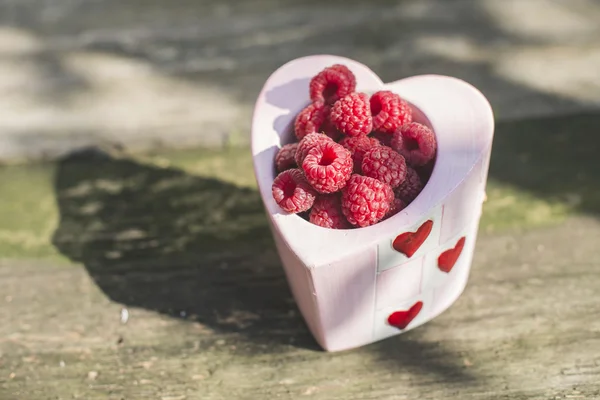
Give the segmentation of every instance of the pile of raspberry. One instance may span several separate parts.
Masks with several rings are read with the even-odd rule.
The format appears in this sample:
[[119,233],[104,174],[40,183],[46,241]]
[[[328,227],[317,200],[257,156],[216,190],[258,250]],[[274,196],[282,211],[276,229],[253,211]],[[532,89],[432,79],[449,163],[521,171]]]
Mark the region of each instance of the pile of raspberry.
[[337,64],[324,69],[311,79],[309,89],[311,103],[296,116],[294,127],[295,142],[284,145],[276,155],[275,164],[278,174],[272,185],[272,194],[278,205],[286,212],[299,214],[313,224],[332,229],[348,229],[373,225],[394,215],[406,207],[419,195],[430,176],[435,160],[437,143],[434,134],[427,126],[413,121],[412,110],[408,103],[395,93],[384,90],[370,95],[356,91],[356,77],[346,66]]

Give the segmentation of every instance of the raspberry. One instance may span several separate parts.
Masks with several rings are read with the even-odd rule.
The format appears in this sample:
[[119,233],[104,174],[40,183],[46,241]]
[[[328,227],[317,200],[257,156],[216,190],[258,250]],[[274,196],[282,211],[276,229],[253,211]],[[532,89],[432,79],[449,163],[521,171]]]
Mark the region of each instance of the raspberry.
[[416,170],[408,166],[407,171],[406,178],[402,184],[395,190],[396,196],[401,199],[407,204],[411,203],[418,195],[423,189],[423,184]]
[[313,133],[305,136],[298,144],[298,145],[295,157],[296,163],[300,168],[304,160],[310,149],[312,149],[315,145],[319,143],[333,140],[329,137],[320,133]]
[[329,140],[317,143],[309,151],[302,164],[302,168],[305,174],[307,180],[319,193],[333,193],[343,188],[350,177],[352,173],[353,162],[350,151],[339,144]]
[[295,156],[298,145],[298,143],[293,143],[291,144],[287,144],[282,147],[277,154],[275,160],[276,167],[278,172],[281,172],[288,169],[293,168],[297,166],[295,159]]
[[334,229],[348,229],[350,226],[343,214],[341,210],[341,200],[339,195],[334,194],[332,195],[324,195],[317,197],[310,212],[309,222],[322,227]]
[[415,122],[411,122],[399,128],[393,135],[391,146],[397,151],[405,157],[407,162],[413,166],[422,166],[434,158],[437,146],[434,133],[426,126]]
[[340,141],[340,144],[351,152],[354,165],[354,172],[359,174],[362,173],[361,166],[364,154],[374,146],[379,146],[380,144],[378,140],[374,138],[365,136],[359,136],[357,137],[346,137]]
[[405,208],[406,208],[406,204],[400,199],[395,197],[391,204],[390,208],[386,215],[384,216],[383,220],[385,220],[395,215],[401,211]]
[[304,108],[296,117],[294,127],[296,137],[300,140],[308,134],[312,133],[323,132],[326,130],[334,130],[334,128],[329,120],[330,107],[321,103],[313,103]]
[[355,91],[356,85],[356,79],[353,73],[346,67],[338,63],[323,70],[311,79],[309,89],[310,97],[313,102],[321,102],[327,104],[332,104],[347,95]]
[[372,118],[367,94],[362,93],[352,93],[337,101],[331,109],[330,117],[331,121],[339,131],[350,136],[368,135],[372,129]]
[[400,96],[390,91],[379,91],[372,95],[370,99],[370,108],[373,120],[373,130],[384,133],[392,134],[401,126],[412,121],[412,110],[406,101],[400,98]]
[[394,135],[380,132],[373,132],[371,136],[372,137],[380,142],[382,145],[390,147],[391,145],[391,141],[393,136]]
[[316,194],[314,190],[306,180],[300,169],[290,169],[280,173],[275,179],[272,186],[272,191],[273,197],[279,206],[285,211],[292,213],[299,213],[307,210],[311,208],[315,200]]
[[380,180],[394,188],[398,187],[406,178],[407,169],[406,162],[403,156],[399,154],[391,148],[384,146],[376,146],[367,151],[364,155],[361,167],[362,167],[363,175]]
[[379,222],[388,212],[391,206],[393,199],[393,192],[390,186],[373,178],[353,174],[342,192],[342,212],[350,223],[356,226],[365,227]]

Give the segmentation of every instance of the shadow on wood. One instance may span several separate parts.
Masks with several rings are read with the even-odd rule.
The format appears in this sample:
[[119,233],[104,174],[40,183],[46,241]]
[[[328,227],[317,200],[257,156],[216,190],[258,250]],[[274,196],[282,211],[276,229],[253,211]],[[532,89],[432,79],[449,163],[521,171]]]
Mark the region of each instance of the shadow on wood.
[[460,353],[449,348],[447,343],[426,341],[421,338],[426,330],[432,329],[431,325],[426,324],[410,332],[375,343],[367,348],[376,353],[380,362],[392,369],[398,369],[402,371],[413,371],[424,377],[430,377],[436,381],[459,387],[469,385],[485,386],[486,377],[477,374],[467,368]]
[[492,179],[527,190],[546,200],[562,202],[579,211],[598,216],[600,212],[600,180],[597,175],[600,170],[600,137],[597,133],[600,122],[600,113],[589,113],[577,115],[538,119],[531,119],[499,123],[494,140],[489,175]]
[[163,169],[124,159],[117,159],[102,153],[87,151],[64,158],[59,162],[56,178],[56,189],[60,214],[60,223],[53,237],[53,243],[62,253],[74,261],[84,264],[90,275],[111,300],[131,306],[144,308],[179,318],[194,320],[220,331],[241,333],[261,341],[287,344],[297,336],[301,346],[316,348],[316,344],[304,328],[302,319],[295,314],[294,306],[269,233],[259,196],[254,190],[240,188],[218,180],[193,176],[176,169]]
[[[242,188],[217,180],[190,175],[180,170],[140,164],[132,160],[116,158],[101,152],[88,150],[67,156],[58,163],[55,186],[60,214],[60,222],[52,241],[60,252],[76,262],[82,263],[101,290],[113,301],[129,306],[142,308],[178,318],[201,323],[222,334],[239,334],[251,352],[288,352],[292,347],[319,350],[296,309],[270,235],[259,195],[252,189]],[[440,344],[416,342],[419,332],[365,347],[357,351],[381,353],[381,362],[394,368],[401,368],[421,374],[442,375],[436,379],[452,379],[466,382],[474,379],[453,363],[457,359]],[[326,358],[344,357],[348,352],[321,355]]]

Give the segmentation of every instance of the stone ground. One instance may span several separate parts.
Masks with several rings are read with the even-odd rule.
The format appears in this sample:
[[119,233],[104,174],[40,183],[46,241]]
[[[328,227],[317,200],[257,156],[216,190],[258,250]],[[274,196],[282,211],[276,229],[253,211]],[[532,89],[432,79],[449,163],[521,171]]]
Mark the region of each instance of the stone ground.
[[[600,1],[585,0],[307,1],[246,0],[242,2],[173,0],[167,3],[133,0],[0,0],[0,161],[0,227],[0,400],[108,399],[112,400],[281,399],[600,399],[600,219],[600,135],[600,76]],[[291,58],[314,53],[341,54],[367,63],[386,80],[429,72],[459,76],[478,86],[490,99],[498,120],[485,207],[471,277],[465,293],[445,314],[407,334],[344,353],[328,354],[319,350],[299,315],[290,294],[266,224],[252,173],[250,154],[246,147],[252,103],[269,72]],[[71,154],[73,149],[100,144],[111,151]],[[211,150],[189,148],[197,145],[218,147]]]
[[116,143],[134,150],[177,146],[238,144],[247,142],[252,105],[264,81],[280,65],[299,56],[324,53],[348,56],[367,64],[387,81],[422,73],[438,73],[460,77],[478,86],[489,98],[499,120],[571,114],[600,108],[600,23],[600,0],[375,0],[366,1],[275,0],[171,0],[167,2],[139,0],[0,0],[0,160],[18,161],[53,157],[78,147],[100,143]]

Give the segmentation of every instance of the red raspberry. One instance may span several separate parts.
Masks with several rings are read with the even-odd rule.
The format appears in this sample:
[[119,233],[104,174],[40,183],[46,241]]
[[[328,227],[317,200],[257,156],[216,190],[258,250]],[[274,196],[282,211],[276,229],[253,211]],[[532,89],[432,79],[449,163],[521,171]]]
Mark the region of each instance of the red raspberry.
[[372,129],[372,118],[367,94],[362,93],[352,93],[337,101],[331,109],[330,117],[331,121],[339,131],[350,136],[368,135]]
[[326,68],[312,78],[309,87],[310,98],[314,102],[322,102],[326,104],[332,104],[347,95],[355,91],[356,85],[356,79],[354,75],[346,66],[339,64]]
[[272,186],[272,191],[273,197],[279,206],[285,211],[292,213],[299,213],[307,210],[311,208],[315,200],[316,194],[314,190],[306,180],[300,169],[290,169],[280,173],[275,179]]
[[300,140],[308,134],[322,132],[326,129],[332,130],[333,127],[329,120],[330,107],[325,105],[322,103],[312,103],[302,110],[296,117],[294,126],[296,137]]
[[305,174],[307,180],[319,193],[333,193],[343,188],[350,177],[352,173],[353,162],[350,151],[331,140],[318,142],[309,151],[302,164],[302,168]]
[[424,186],[416,170],[408,166],[407,171],[406,178],[402,184],[395,190],[396,196],[401,199],[407,204],[410,204],[418,195],[422,190]]
[[391,145],[391,141],[393,136],[394,135],[380,132],[373,132],[371,136],[372,137],[379,141],[382,145],[390,147]]
[[377,179],[389,185],[393,188],[397,187],[406,179],[407,168],[405,158],[389,147],[383,146],[376,146],[367,151],[364,155],[361,166],[364,175]]
[[341,200],[339,194],[334,194],[330,195],[324,195],[317,197],[310,212],[309,222],[322,227],[334,229],[345,229],[350,228],[350,226],[343,214],[341,210]]
[[413,166],[420,166],[424,165],[435,157],[436,149],[437,145],[434,133],[427,126],[414,122],[412,122],[399,128],[393,135],[391,146],[397,151],[405,157],[407,162]]
[[392,134],[401,126],[412,121],[412,110],[407,102],[400,98],[400,96],[390,91],[379,91],[372,95],[370,99],[370,107],[373,118],[373,130],[384,133]]
[[304,160],[310,149],[312,149],[315,145],[319,143],[333,140],[329,137],[320,133],[313,133],[305,136],[298,144],[298,145],[295,157],[296,163],[300,168]]
[[354,172],[359,174],[363,173],[362,172],[361,166],[364,154],[374,146],[379,146],[380,144],[378,140],[374,138],[365,136],[359,136],[357,137],[346,137],[342,139],[339,143],[351,152],[354,165]]
[[395,215],[401,211],[405,208],[406,208],[406,204],[400,199],[395,197],[391,204],[390,209],[386,215],[384,216],[383,220],[385,220]]
[[292,144],[287,144],[282,147],[277,154],[275,160],[276,168],[278,172],[281,172],[288,169],[293,168],[297,166],[295,159],[298,143],[290,143]]
[[391,206],[393,199],[393,191],[390,186],[373,178],[353,174],[345,187],[342,191],[342,212],[350,223],[356,226],[365,227],[379,222],[388,212]]

